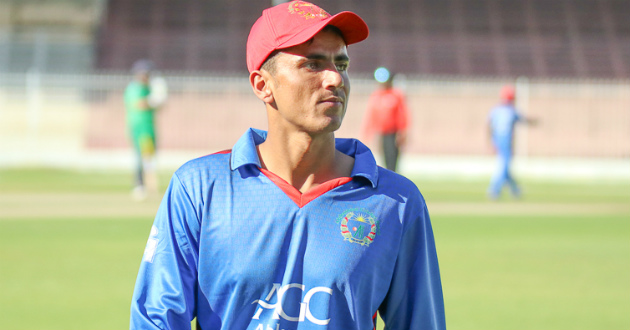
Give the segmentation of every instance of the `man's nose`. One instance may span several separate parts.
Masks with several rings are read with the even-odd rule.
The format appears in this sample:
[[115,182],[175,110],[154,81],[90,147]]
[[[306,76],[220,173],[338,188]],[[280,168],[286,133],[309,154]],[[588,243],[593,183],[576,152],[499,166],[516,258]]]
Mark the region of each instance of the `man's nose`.
[[324,83],[326,88],[332,88],[336,89],[339,88],[344,87],[345,83],[343,75],[338,71],[336,67],[333,67],[325,71],[325,76]]

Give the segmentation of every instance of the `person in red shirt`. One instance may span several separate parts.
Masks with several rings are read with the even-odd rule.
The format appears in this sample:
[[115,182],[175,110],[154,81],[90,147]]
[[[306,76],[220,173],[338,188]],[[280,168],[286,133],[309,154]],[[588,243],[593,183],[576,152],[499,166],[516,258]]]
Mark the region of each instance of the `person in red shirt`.
[[379,84],[379,88],[372,93],[368,101],[368,105],[364,119],[362,134],[365,140],[368,141],[376,134],[380,136],[382,145],[382,150],[385,160],[386,169],[396,171],[401,147],[406,143],[409,120],[408,108],[405,97],[402,91],[393,87],[394,74],[390,73],[388,69],[381,67],[376,70],[374,75]]

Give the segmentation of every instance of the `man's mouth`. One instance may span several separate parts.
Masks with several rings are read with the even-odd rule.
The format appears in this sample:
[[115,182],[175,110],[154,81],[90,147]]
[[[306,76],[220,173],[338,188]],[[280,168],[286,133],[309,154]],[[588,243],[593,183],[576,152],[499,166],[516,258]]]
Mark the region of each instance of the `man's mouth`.
[[320,102],[327,103],[339,103],[343,104],[344,103],[344,99],[340,97],[329,97],[324,99]]

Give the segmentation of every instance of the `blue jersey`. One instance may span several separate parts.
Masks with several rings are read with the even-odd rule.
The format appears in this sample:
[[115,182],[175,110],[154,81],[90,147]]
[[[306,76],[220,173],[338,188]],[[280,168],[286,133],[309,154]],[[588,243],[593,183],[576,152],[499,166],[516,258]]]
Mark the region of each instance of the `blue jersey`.
[[513,105],[509,104],[501,104],[493,108],[490,113],[488,118],[492,134],[494,144],[500,149],[506,149],[511,150],[513,136],[515,123],[522,118]]
[[203,330],[279,330],[310,329],[363,330],[374,329],[374,315],[378,309],[388,329],[445,329],[443,298],[433,234],[425,201],[415,185],[404,177],[378,166],[368,148],[355,139],[336,139],[336,149],[355,158],[355,164],[350,178],[332,180],[304,194],[270,172],[262,170],[256,147],[266,139],[266,132],[250,129],[230,151],[211,155],[190,161],[175,172],[156,216],[137,279],[131,309],[131,329],[190,329],[190,322],[195,316]]

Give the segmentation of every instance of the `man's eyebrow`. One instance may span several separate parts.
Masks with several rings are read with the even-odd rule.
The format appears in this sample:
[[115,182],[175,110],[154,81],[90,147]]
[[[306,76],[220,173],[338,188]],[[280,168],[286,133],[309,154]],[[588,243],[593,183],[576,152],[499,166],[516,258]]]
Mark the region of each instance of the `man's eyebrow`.
[[344,61],[346,62],[350,61],[350,59],[348,55],[344,54],[340,54],[340,55],[335,56],[335,60],[336,62],[340,62]]
[[[329,57],[323,54],[315,53],[316,54],[311,54],[306,56],[307,59],[312,60],[327,60],[328,58]],[[348,55],[344,54],[340,54],[334,57],[334,61],[337,62],[349,61],[350,59]]]

